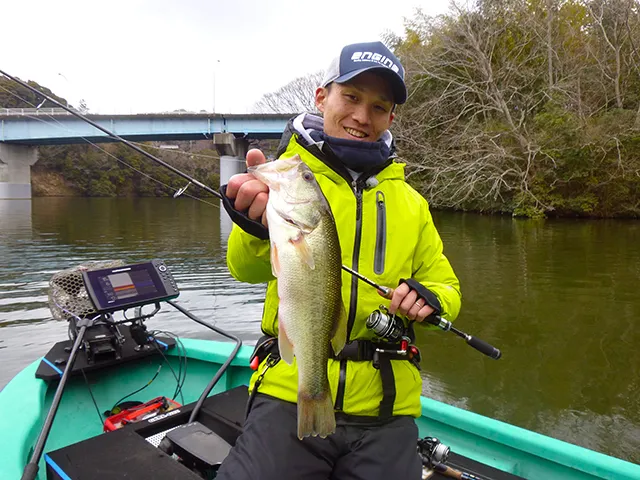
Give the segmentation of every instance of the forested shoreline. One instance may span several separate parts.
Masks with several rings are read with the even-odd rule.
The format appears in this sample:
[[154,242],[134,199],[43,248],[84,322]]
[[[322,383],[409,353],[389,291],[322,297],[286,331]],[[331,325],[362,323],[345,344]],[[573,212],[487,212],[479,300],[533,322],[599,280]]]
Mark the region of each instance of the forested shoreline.
[[[187,181],[127,146],[121,143],[109,143],[96,146],[87,144],[83,145],[48,146],[39,148],[39,160],[32,168],[32,189],[35,196],[60,196],[72,195],[92,197],[169,196],[186,185]],[[179,147],[175,150],[162,149],[157,141],[139,145],[144,150],[170,164],[203,183],[215,189],[219,188],[219,156],[209,141],[185,141],[181,142],[167,142],[171,147]],[[195,186],[190,186],[187,193],[200,197],[212,196],[211,194]]]
[[449,15],[434,18],[418,14],[408,23],[405,36],[388,39],[407,70],[411,98],[399,112],[395,132],[400,153],[410,166],[411,181],[429,200],[433,206],[528,216],[552,215],[610,217],[638,217],[640,213],[640,2],[636,0],[481,0],[467,8],[453,6]]
[[[418,11],[406,24],[403,36],[387,35],[385,42],[394,49],[406,68],[409,100],[399,108],[392,128],[400,159],[407,163],[408,181],[428,199],[433,208],[510,214],[516,216],[640,217],[640,0],[480,0],[462,8],[453,3],[448,14],[430,18]],[[186,182],[123,145],[102,143],[103,152],[90,145],[41,147],[39,162],[33,167],[35,195],[68,194],[88,196],[146,196],[169,195]],[[187,154],[165,150],[160,157],[214,188],[219,182],[217,155],[210,143],[180,144]],[[319,73],[313,73],[264,96],[255,106],[262,113],[314,109],[311,100]],[[36,95],[0,76],[0,107],[30,107],[40,103]],[[162,182],[155,182],[131,169],[125,163]],[[152,144],[149,151],[159,153]]]

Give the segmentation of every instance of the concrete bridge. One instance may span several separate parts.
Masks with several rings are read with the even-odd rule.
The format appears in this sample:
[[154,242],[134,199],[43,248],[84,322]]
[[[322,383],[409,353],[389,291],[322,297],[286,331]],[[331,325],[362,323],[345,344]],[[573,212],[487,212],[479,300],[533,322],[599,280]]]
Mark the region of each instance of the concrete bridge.
[[[279,139],[287,122],[294,114],[202,114],[183,112],[125,115],[86,115],[94,122],[117,135],[130,141],[211,140],[221,156],[221,182],[243,170],[243,163],[236,160],[245,158],[249,139]],[[30,168],[38,159],[38,145],[83,144],[88,140],[93,143],[110,142],[116,141],[108,135],[62,109],[0,109],[0,198],[31,198]]]

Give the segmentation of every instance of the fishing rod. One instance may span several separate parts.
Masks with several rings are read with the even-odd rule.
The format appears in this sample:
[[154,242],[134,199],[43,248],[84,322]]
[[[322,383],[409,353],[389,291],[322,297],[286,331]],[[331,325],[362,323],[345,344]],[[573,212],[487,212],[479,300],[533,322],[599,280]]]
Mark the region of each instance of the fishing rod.
[[[8,78],[58,106],[66,111],[96,128],[116,140],[120,141],[134,150],[170,170],[176,174],[217,197],[223,199],[222,195],[217,191],[203,184],[197,180],[151,154],[134,144],[105,128],[78,112],[66,106],[23,81],[11,75],[0,69],[0,73]],[[480,339],[467,334],[457,329],[448,321],[437,315],[432,315],[436,321],[428,321],[446,331],[451,331],[457,335],[465,339],[469,345],[486,355],[497,360],[501,357],[501,351]],[[383,293],[384,298],[390,299],[394,291],[392,288],[379,285],[355,271],[346,266],[342,265],[343,269]],[[188,184],[173,195],[175,197],[181,195],[189,185]]]
[[[472,336],[452,326],[451,322],[442,318],[440,315],[433,314],[424,319],[429,323],[436,326],[445,331],[450,331],[465,339],[466,343],[483,354],[497,360],[501,357],[501,351],[488,343],[478,338]],[[353,275],[357,278],[381,292],[383,297],[387,299],[391,299],[395,289],[380,285],[352,269],[342,264],[342,269]]]
[[[43,97],[69,113],[91,125],[106,134],[110,137],[123,143],[139,153],[152,160],[176,174],[208,192],[220,199],[224,198],[219,192],[203,184],[197,180],[144,150],[136,145],[105,128],[83,115],[77,111],[66,106],[44,93],[38,90],[27,83],[11,75],[0,69],[0,73],[10,79],[38,95]],[[186,188],[186,186],[183,191],[178,193],[183,193]],[[174,195],[176,198],[178,195]]]

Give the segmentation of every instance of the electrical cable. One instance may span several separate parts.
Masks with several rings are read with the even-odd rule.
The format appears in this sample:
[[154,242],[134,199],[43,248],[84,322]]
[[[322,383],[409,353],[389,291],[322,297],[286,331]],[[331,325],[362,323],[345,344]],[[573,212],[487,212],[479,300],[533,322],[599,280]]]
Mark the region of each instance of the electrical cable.
[[86,375],[84,369],[80,369],[83,376],[86,384],[94,405],[99,418],[99,422],[102,427],[103,424],[103,419],[98,406],[95,398]]
[[[187,356],[186,349],[184,345],[178,336],[171,332],[158,330],[155,330],[148,333],[153,337],[159,335],[163,335],[172,338],[176,342],[176,346],[178,353],[179,368],[178,375],[179,379],[181,376],[182,368],[184,368],[183,374],[179,386],[178,384],[174,393],[174,398],[180,393],[182,396],[182,392],[187,373]],[[181,366],[184,361],[184,367]]]
[[[176,381],[176,388],[177,390],[180,385],[180,380],[176,374],[175,371],[162,351],[158,344],[154,340],[153,344],[158,351],[162,356],[164,360],[169,367]],[[182,389],[180,387],[180,395],[182,404],[184,405],[184,398],[182,393]],[[173,399],[171,400],[175,400],[175,394]]]
[[173,301],[167,300],[167,303],[194,321],[210,329],[219,334],[236,342],[236,345],[229,356],[216,373],[199,398],[190,416],[188,423],[194,422],[204,402],[208,396],[227,369],[239,351],[242,345],[242,340],[237,337],[236,336],[214,326],[194,315]]
[[128,398],[138,393],[146,388],[156,379],[159,374],[162,367],[162,365],[159,365],[158,369],[152,379],[148,382],[144,386],[133,392],[125,396],[116,402],[110,411],[113,412],[113,411],[116,407],[118,405],[123,401]]
[[[184,403],[184,399],[182,391],[182,388],[186,379],[187,358],[186,349],[178,336],[171,332],[156,330],[153,331],[147,331],[148,339],[153,341],[153,345],[164,358],[176,379],[176,388],[171,399],[174,400],[180,394],[183,405]],[[178,353],[178,372],[177,376],[161,349],[158,347],[156,337],[159,333],[174,339]],[[142,314],[142,307],[137,307],[137,312],[136,314],[139,318]],[[136,319],[129,320],[126,314],[126,309],[122,313],[125,320],[133,321]],[[184,361],[184,374],[183,371],[183,359]]]

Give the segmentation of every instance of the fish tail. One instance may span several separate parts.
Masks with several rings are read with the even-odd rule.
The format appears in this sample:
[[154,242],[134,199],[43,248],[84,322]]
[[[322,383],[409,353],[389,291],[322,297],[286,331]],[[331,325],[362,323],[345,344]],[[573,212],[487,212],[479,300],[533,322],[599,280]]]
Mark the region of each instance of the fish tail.
[[331,398],[330,391],[325,391],[320,394],[314,395],[305,394],[299,391],[298,398],[298,439],[308,436],[319,436],[324,438],[335,432],[336,425],[333,404]]

